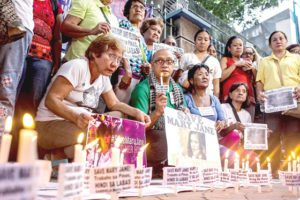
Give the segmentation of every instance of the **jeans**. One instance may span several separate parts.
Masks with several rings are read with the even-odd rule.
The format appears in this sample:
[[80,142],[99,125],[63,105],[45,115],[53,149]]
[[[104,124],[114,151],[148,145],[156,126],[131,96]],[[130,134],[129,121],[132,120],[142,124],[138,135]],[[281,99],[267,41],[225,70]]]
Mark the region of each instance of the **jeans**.
[[22,74],[24,81],[22,85],[20,85],[21,90],[20,93],[17,104],[17,109],[21,108],[23,112],[28,112],[32,114],[32,115],[36,115],[36,111],[39,104],[46,91],[47,87],[49,83],[52,69],[52,62],[42,59],[35,57],[27,57],[25,69],[24,68],[25,73]]
[[32,33],[27,29],[26,35],[22,38],[14,42],[10,43],[0,46],[0,136],[3,132],[4,128],[4,123],[7,116],[13,116],[15,107],[17,89],[23,69],[26,57],[28,52],[28,48],[31,42],[32,37]]

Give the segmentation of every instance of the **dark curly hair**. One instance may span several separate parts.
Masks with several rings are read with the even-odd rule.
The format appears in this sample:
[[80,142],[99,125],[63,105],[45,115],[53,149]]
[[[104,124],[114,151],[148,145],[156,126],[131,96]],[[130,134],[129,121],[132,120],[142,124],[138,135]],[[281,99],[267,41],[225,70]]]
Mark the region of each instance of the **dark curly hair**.
[[[138,2],[145,6],[145,1],[141,0],[128,0],[125,4],[124,6],[123,15],[129,20],[130,9],[132,5],[133,2]],[[145,8],[145,17],[147,13],[146,9]]]

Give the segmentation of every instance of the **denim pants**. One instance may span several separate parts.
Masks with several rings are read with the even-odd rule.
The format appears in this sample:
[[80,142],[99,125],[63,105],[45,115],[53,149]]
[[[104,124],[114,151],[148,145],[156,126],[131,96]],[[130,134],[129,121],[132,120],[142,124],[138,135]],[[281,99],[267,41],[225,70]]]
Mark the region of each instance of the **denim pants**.
[[7,116],[13,116],[14,114],[15,105],[17,89],[20,79],[24,66],[26,56],[28,52],[28,48],[31,42],[32,37],[32,33],[28,29],[25,36],[17,41],[0,46],[0,136],[3,132],[4,128],[4,123]]
[[52,69],[52,62],[42,59],[35,57],[27,57],[26,61],[26,65],[24,68],[24,72],[22,75],[23,83],[20,83],[19,87],[21,88],[19,97],[17,103],[17,109],[21,109],[21,112],[28,112],[35,116],[37,108],[40,102],[46,91],[46,89],[49,83]]

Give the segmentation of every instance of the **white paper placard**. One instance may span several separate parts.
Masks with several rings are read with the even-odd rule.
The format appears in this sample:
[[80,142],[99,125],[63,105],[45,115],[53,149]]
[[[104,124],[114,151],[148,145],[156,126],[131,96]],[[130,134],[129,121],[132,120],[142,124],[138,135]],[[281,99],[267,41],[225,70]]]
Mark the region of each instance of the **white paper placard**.
[[279,178],[282,184],[288,186],[300,186],[300,172],[288,172],[280,171],[279,174]]
[[230,183],[230,172],[221,172],[220,175],[220,182],[226,183]]
[[70,198],[68,199],[77,198],[81,198],[84,186],[84,171],[85,169],[84,164],[76,163],[65,163],[59,165],[58,187],[58,191],[57,198],[59,199],[63,199]]
[[244,149],[253,150],[268,150],[268,141],[267,137],[268,133],[268,129],[267,124],[251,123],[247,123],[245,124],[244,137]]
[[201,183],[205,185],[205,184],[210,185],[217,183],[220,180],[219,176],[219,172],[217,168],[207,168],[202,170],[202,178]]
[[100,168],[102,167],[91,168],[90,173],[90,190],[92,193],[113,192],[117,192],[121,190],[128,189],[133,187],[134,167],[133,165],[123,165],[125,166],[115,167],[110,167]]
[[189,168],[187,167],[164,167],[163,170],[163,185],[187,185],[189,182]]
[[262,170],[258,172],[249,172],[247,173],[248,177],[248,184],[253,185],[269,185],[271,184],[270,180],[270,176],[271,176],[269,172],[266,170]]
[[269,113],[283,111],[295,108],[297,107],[297,101],[294,97],[293,99],[293,94],[294,88],[292,87],[282,87],[282,88],[271,90],[266,91],[265,94],[267,97],[267,99],[264,104],[266,114],[267,113]]
[[152,167],[147,167],[149,168],[135,169],[134,186],[136,188],[144,188],[149,186],[151,182],[152,176]]
[[189,184],[200,183],[200,172],[198,167],[190,167],[189,170]]
[[28,200],[35,199],[38,185],[37,184],[38,178],[37,180],[36,172],[37,168],[33,165],[27,165],[15,163],[6,163],[8,164],[4,164],[0,165],[0,199],[10,200],[14,200],[19,199]]
[[230,182],[233,183],[238,183],[239,181],[239,170],[230,169]]
[[217,134],[215,128],[215,122],[202,117],[198,115],[188,114],[181,111],[169,108],[165,108],[164,113],[166,134],[168,147],[168,164],[171,165],[185,167],[190,167],[195,166],[201,169],[208,168],[217,168],[221,170],[221,165],[219,147],[218,139]]

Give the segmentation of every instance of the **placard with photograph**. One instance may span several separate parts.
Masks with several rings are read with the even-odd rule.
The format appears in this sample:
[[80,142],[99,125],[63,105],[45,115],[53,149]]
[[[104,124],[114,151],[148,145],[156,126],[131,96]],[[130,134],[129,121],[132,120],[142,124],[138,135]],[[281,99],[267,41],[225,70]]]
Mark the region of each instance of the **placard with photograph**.
[[189,114],[184,113],[184,112],[169,108],[165,108],[165,113],[164,111],[166,133],[168,148],[168,161],[169,165],[172,165],[186,167],[190,167],[195,166],[200,167],[200,170],[206,168],[217,168],[221,170],[220,154],[219,149],[219,145],[216,131],[215,130],[215,122],[202,117],[197,115]]
[[268,150],[268,137],[267,139],[268,133],[268,129],[267,124],[251,123],[245,123],[244,138],[244,149],[251,150]]
[[297,101],[293,96],[294,87],[282,87],[282,88],[271,90],[266,91],[265,94],[267,98],[265,102],[264,101],[265,112],[267,113],[271,113],[275,112],[284,111],[298,107],[297,106]]

